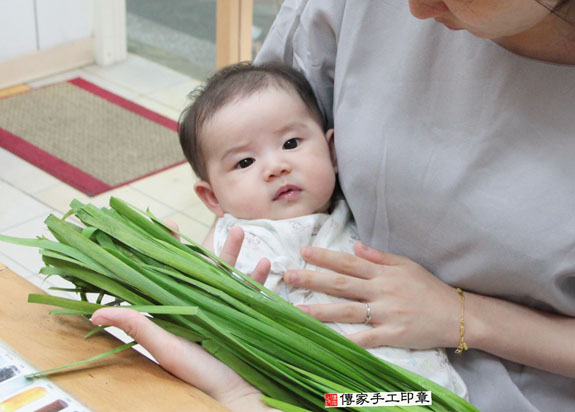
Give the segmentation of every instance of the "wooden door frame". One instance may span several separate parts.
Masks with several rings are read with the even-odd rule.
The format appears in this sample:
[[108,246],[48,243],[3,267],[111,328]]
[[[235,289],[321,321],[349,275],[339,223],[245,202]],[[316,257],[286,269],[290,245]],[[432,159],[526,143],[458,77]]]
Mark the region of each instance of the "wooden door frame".
[[220,68],[229,64],[241,61],[248,61],[252,59],[252,34],[253,12],[253,0],[217,0],[216,23],[216,68]]

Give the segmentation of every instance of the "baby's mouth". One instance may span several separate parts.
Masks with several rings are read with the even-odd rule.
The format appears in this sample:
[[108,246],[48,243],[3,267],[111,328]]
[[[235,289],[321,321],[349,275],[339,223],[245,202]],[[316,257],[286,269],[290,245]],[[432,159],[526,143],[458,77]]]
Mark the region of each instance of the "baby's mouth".
[[279,188],[274,195],[273,200],[273,201],[280,200],[291,200],[297,197],[301,193],[302,189],[294,185],[284,185]]

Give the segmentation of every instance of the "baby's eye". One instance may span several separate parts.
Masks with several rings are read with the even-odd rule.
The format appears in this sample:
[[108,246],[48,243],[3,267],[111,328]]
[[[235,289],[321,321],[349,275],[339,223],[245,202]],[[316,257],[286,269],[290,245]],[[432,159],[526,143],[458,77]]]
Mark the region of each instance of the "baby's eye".
[[283,145],[283,149],[285,150],[289,150],[294,149],[299,146],[299,144],[301,140],[300,138],[294,138],[287,140]]
[[243,169],[249,167],[251,164],[255,162],[255,159],[253,158],[246,158],[241,160],[236,164],[236,168],[238,168]]

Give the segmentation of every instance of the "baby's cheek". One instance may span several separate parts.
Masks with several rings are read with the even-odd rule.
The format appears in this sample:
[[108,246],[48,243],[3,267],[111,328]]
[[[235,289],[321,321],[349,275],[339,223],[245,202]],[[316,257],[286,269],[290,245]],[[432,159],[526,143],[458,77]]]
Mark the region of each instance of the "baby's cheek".
[[265,199],[254,196],[246,195],[248,196],[242,196],[243,198],[242,202],[237,205],[237,209],[242,212],[240,216],[239,214],[235,217],[246,219],[254,219],[269,218],[269,206]]

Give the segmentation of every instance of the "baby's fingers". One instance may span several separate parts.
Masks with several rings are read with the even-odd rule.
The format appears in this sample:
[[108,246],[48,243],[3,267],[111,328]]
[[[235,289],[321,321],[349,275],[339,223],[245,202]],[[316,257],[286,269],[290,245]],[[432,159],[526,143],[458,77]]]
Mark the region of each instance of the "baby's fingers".
[[239,254],[244,237],[244,231],[240,227],[235,226],[230,229],[220,254],[220,258],[230,265],[235,266],[236,261]]
[[164,224],[165,224],[171,228],[175,230],[174,231],[170,231],[170,234],[178,240],[180,240],[180,236],[175,232],[180,232],[179,227],[177,223],[173,221],[169,220],[164,220]]
[[271,262],[266,258],[262,258],[258,263],[255,268],[251,276],[256,281],[263,285],[267,278],[271,269]]

